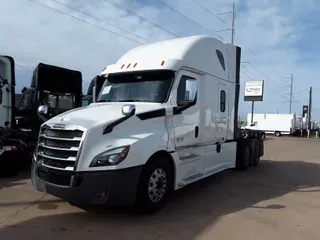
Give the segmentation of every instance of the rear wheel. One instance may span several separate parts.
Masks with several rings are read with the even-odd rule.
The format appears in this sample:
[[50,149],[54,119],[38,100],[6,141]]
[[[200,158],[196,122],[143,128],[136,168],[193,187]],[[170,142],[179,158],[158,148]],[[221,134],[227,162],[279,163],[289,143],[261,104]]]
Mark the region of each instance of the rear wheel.
[[281,136],[281,132],[280,131],[276,131],[275,134],[276,137],[280,137]]
[[250,166],[252,157],[251,147],[249,143],[247,142],[242,143],[244,144],[239,144],[238,148],[238,152],[236,162],[236,168],[241,170],[245,170]]
[[260,146],[259,141],[255,141],[255,143],[253,147],[252,165],[253,166],[257,166],[259,164],[260,160]]
[[173,181],[173,171],[171,166],[168,160],[164,158],[156,158],[147,164],[143,169],[140,176],[138,188],[137,202],[137,206],[140,212],[151,214],[156,212],[160,210],[165,206],[167,197],[169,193],[172,189]]

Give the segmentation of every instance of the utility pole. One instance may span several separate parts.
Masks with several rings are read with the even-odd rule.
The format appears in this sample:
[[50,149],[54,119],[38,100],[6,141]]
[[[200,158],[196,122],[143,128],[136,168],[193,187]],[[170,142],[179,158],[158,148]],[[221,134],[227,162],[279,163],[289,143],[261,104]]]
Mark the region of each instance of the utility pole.
[[292,103],[297,102],[299,101],[294,101],[293,85],[293,79],[294,81],[293,75],[292,73],[290,77],[286,77],[286,79],[290,79],[290,84],[284,86],[289,87],[290,87],[290,91],[289,93],[285,93],[285,94],[289,94],[289,101],[283,101],[285,102],[289,102],[289,114],[293,113],[292,112]]
[[235,2],[233,2],[232,5],[232,21],[231,36],[231,43],[234,44],[235,32],[235,19],[236,15],[235,8]]
[[235,6],[235,2],[233,2],[232,5],[232,11],[230,11],[218,13],[215,15],[219,17],[221,15],[232,14],[232,24],[231,28],[223,29],[216,31],[214,32],[219,33],[217,32],[231,31],[231,43],[234,44],[235,36],[235,23],[236,13]]
[[289,110],[289,114],[291,114],[292,108],[293,94],[293,74],[291,74],[290,89],[290,99]]
[[308,128],[310,132],[311,129],[311,119],[312,103],[312,87],[310,87],[309,94],[309,100],[308,115]]

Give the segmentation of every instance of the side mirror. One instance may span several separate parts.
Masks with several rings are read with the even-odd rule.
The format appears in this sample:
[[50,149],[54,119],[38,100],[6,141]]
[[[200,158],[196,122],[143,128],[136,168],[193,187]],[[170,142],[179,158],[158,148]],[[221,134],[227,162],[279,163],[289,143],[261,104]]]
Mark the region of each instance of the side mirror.
[[40,107],[39,105],[37,112],[40,114],[47,114],[48,112],[48,106],[46,105],[41,105]]
[[256,126],[257,124],[256,120],[255,122],[251,123],[250,126]]
[[27,89],[26,87],[23,87],[23,89],[21,91],[22,95]]
[[131,116],[135,114],[136,109],[135,105],[129,104],[131,105],[123,105],[122,108],[122,114],[126,116]]
[[38,107],[37,112],[40,118],[45,122],[49,119],[45,116],[48,112],[48,106],[46,105],[42,105]]

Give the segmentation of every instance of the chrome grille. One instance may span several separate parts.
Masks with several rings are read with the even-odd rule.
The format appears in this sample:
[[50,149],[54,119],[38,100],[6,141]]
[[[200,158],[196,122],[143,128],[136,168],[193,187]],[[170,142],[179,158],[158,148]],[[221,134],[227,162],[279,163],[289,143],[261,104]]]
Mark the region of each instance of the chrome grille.
[[71,130],[67,130],[49,129],[47,128],[43,130],[43,132],[47,137],[56,138],[64,138],[68,139],[81,138],[83,133],[84,132],[79,130],[75,130],[69,131]]
[[84,135],[84,130],[80,127],[73,126],[69,128],[67,127],[62,129],[58,128],[54,128],[49,126],[45,126],[41,128],[37,148],[37,162],[41,165],[56,169],[71,171],[73,171],[75,166],[76,161],[79,154],[82,139]]

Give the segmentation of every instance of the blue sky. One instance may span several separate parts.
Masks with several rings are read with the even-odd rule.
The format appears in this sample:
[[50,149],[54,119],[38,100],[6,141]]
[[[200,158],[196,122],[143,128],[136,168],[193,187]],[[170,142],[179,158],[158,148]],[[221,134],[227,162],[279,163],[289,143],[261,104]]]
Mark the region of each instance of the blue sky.
[[[78,0],[33,0],[40,3],[91,23],[99,27],[98,28],[39,5],[27,0],[1,0],[0,31],[1,31],[0,54],[12,55],[18,64],[16,69],[17,79],[17,91],[29,85],[33,67],[42,62],[79,70],[83,73],[85,90],[89,80],[99,73],[106,65],[116,62],[121,55],[130,49],[138,45],[135,41],[144,43],[146,39],[152,42],[175,37],[170,32],[183,36],[188,36],[198,34],[219,34],[226,42],[230,42],[230,31],[215,33],[219,30],[230,28],[231,24],[231,14],[221,15],[222,21],[217,18],[215,14],[232,10],[229,1],[219,0]],[[314,89],[313,117],[320,120],[320,107],[318,108],[320,84],[318,77],[320,72],[319,65],[319,44],[320,3],[316,0],[237,0],[236,5],[237,14],[236,23],[236,44],[242,47],[242,61],[250,63],[242,63],[241,73],[242,92],[245,80],[265,79],[265,100],[255,104],[257,112],[266,113],[278,112],[287,114],[289,106],[288,101],[289,81],[287,77],[294,73],[294,96],[296,101],[293,105],[293,111],[299,113],[308,100],[308,89],[311,85]],[[162,30],[120,9],[119,5],[125,7],[162,27]],[[243,115],[250,111],[251,104],[243,101],[243,94],[241,94],[240,113]],[[79,13],[56,2],[62,3],[105,21],[102,22]],[[130,39],[122,38],[105,30],[111,30]],[[210,14],[201,6],[204,6],[212,12]],[[118,3],[117,8],[112,3]],[[184,16],[176,12],[181,12]]]

